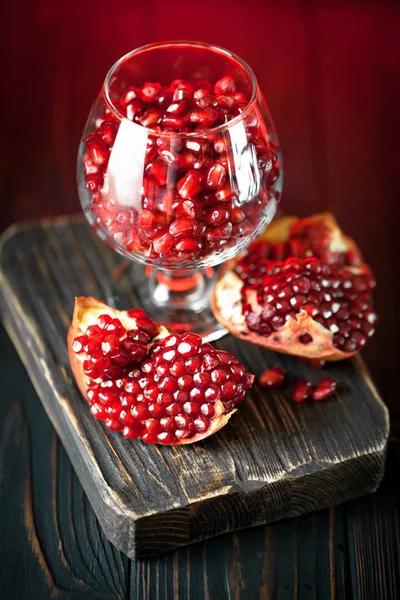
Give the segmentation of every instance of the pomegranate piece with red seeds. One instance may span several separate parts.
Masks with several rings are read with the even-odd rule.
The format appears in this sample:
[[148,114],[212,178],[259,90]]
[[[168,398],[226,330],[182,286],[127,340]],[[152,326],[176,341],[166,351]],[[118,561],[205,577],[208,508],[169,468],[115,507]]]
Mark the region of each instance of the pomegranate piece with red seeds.
[[126,438],[139,438],[148,443],[167,444],[187,444],[203,439],[216,432],[227,423],[253,382],[254,376],[246,372],[237,359],[225,351],[217,350],[194,333],[176,334],[171,335],[164,327],[158,327],[140,308],[129,311],[117,311],[92,298],[78,298],[68,337],[69,353],[72,369],[79,387],[89,402],[91,413],[113,431],[120,431]]
[[312,394],[312,398],[316,401],[322,401],[332,396],[336,392],[337,386],[336,382],[330,378],[326,377],[320,379]]
[[[321,223],[329,229],[328,241],[322,242],[318,233],[316,245],[325,259],[292,257],[278,262],[275,257],[285,257],[281,232],[288,229],[286,218],[281,226],[278,221],[270,235],[273,242],[264,239],[253,244],[246,254],[232,260],[222,268],[213,292],[212,305],[216,318],[235,335],[275,350],[303,357],[310,360],[338,360],[353,355],[361,349],[374,332],[378,317],[372,307],[372,291],[375,286],[375,280],[369,267],[361,262],[358,266],[351,264],[330,264],[332,248],[342,247],[342,263],[350,248],[355,252],[355,244],[334,227],[330,218],[324,215],[304,220],[318,226],[316,230],[321,231]],[[274,259],[270,259],[272,246]],[[304,223],[300,226],[303,232]]]

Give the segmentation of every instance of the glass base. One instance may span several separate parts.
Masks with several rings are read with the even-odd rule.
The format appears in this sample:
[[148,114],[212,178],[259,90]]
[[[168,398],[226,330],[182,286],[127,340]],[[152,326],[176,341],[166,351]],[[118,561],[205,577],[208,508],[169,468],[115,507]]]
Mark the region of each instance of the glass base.
[[217,322],[210,308],[210,297],[216,275],[216,269],[207,269],[203,271],[170,271],[160,270],[127,261],[123,261],[114,271],[107,295],[107,303],[119,310],[124,310],[134,307],[143,308],[150,317],[159,324],[164,325],[170,332],[179,333],[191,331],[201,336],[204,342],[215,341],[229,332]]

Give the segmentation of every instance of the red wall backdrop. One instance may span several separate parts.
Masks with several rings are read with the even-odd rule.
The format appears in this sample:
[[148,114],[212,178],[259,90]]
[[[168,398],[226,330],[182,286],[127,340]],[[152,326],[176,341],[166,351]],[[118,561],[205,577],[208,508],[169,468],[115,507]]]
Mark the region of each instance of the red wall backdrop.
[[79,211],[75,186],[75,158],[80,135],[88,112],[107,70],[117,58],[134,48],[152,41],[183,38],[210,41],[231,49],[252,65],[272,111],[283,149],[285,177],[282,209],[304,215],[322,209],[331,209],[349,234],[355,236],[378,275],[377,304],[382,322],[366,354],[388,402],[393,404],[399,390],[396,374],[398,345],[398,320],[394,298],[399,297],[398,270],[400,227],[398,201],[400,189],[400,11],[398,3],[386,1],[319,1],[203,0],[198,2],[162,0],[104,2],[100,0],[20,0],[1,4],[3,53],[1,108],[2,121],[0,143],[1,229],[13,221]]

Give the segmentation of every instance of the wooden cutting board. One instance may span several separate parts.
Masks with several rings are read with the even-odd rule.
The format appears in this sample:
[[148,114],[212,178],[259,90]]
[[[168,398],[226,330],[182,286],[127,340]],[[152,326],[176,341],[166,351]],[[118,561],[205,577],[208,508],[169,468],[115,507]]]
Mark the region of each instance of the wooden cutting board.
[[[0,257],[0,304],[5,325],[27,369],[47,413],[58,433],[108,539],[131,558],[143,557],[231,531],[313,511],[375,491],[382,478],[389,430],[388,413],[359,357],[325,367],[323,372],[337,379],[339,392],[335,398],[319,403],[308,401],[299,405],[290,400],[290,388],[266,390],[254,385],[247,398],[225,428],[212,437],[197,444],[173,447],[150,445],[111,432],[91,416],[87,403],[78,391],[70,370],[66,342],[75,296],[91,295],[103,300],[108,298],[111,274],[121,259],[98,238],[81,218],[66,217],[31,225],[11,227],[3,236]],[[294,378],[305,377],[315,381],[321,374],[294,358],[273,353],[227,335],[214,345],[235,354],[248,369],[258,375],[268,366],[280,365]],[[133,306],[139,306],[134,288],[143,284],[145,276],[141,267],[136,266],[133,287],[125,280],[126,300]]]

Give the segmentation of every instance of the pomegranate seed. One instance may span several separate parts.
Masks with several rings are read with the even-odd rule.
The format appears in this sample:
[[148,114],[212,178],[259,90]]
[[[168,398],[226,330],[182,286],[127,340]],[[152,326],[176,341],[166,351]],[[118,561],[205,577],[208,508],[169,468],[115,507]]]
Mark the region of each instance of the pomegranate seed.
[[321,401],[326,399],[333,395],[336,391],[337,386],[335,381],[330,378],[326,377],[321,379],[320,379],[316,387],[313,392],[312,397],[315,401]]
[[203,209],[201,205],[197,200],[193,199],[185,200],[181,203],[182,212],[182,216],[187,216],[193,218],[201,218],[203,215]]
[[206,237],[209,241],[213,241],[226,240],[230,238],[232,234],[233,225],[229,222],[212,229],[207,230]]
[[133,87],[129,87],[122,95],[120,99],[120,104],[124,107],[133,100],[138,99],[142,99],[142,91],[138,88]]
[[230,209],[224,205],[220,205],[212,208],[208,210],[205,214],[205,222],[210,225],[216,226],[224,223],[229,220],[231,214]]
[[299,335],[299,340],[301,343],[306,345],[312,343],[313,339],[311,335],[308,333],[304,332]]
[[198,108],[203,109],[211,107],[216,107],[218,104],[217,100],[212,96],[207,94],[208,93],[205,93],[199,97],[195,99],[195,104]]
[[177,116],[173,115],[164,115],[162,118],[162,124],[164,128],[168,127],[173,129],[176,130],[181,130],[183,127],[184,123],[183,119]]
[[292,393],[292,398],[295,402],[300,403],[307,399],[312,397],[313,392],[313,388],[312,384],[308,381],[304,380],[298,380]]
[[228,184],[223,187],[224,188],[218,189],[215,193],[215,197],[220,201],[229,201],[235,198],[236,197],[236,193],[232,190],[229,184]]
[[225,167],[221,164],[215,163],[208,169],[205,175],[205,183],[206,187],[213,189],[219,189],[223,187],[225,183],[226,177],[227,172]]
[[116,122],[104,121],[101,125],[98,132],[104,143],[109,147],[113,145],[117,134],[118,128]]
[[237,107],[237,101],[230,95],[221,95],[216,99],[219,106],[232,112],[233,110],[234,112]]
[[198,171],[194,170],[189,170],[184,177],[179,180],[177,184],[177,190],[180,196],[185,199],[190,198],[199,194],[202,189],[203,177]]
[[145,83],[141,91],[142,99],[147,103],[155,101],[156,98],[161,89],[161,84],[157,83]]
[[238,224],[243,222],[244,221],[246,217],[243,211],[238,208],[235,207],[231,209],[230,219],[233,224]]
[[180,252],[192,254],[197,254],[202,251],[203,246],[203,242],[189,238],[185,238],[175,243],[175,249]]
[[138,227],[143,228],[152,228],[156,222],[156,218],[154,214],[154,213],[147,209],[144,209],[139,212],[137,219],[137,223]]
[[181,238],[189,236],[196,236],[199,230],[199,222],[195,219],[185,218],[175,219],[168,229],[171,235],[177,238]]
[[278,367],[267,368],[259,377],[258,380],[259,385],[263,387],[277,387],[282,385],[284,381],[284,373],[282,369]]
[[214,93],[216,97],[227,94],[231,92],[235,92],[235,82],[232,76],[225,76],[217,81],[214,86]]
[[160,185],[165,185],[167,180],[167,173],[168,167],[162,160],[156,160],[147,164],[146,171],[147,173],[155,178]]
[[165,149],[163,149],[158,151],[158,153],[160,157],[169,167],[174,168],[178,168],[178,167],[180,163],[180,156],[176,153],[173,151]]
[[140,116],[144,109],[144,105],[141,99],[135,99],[133,100],[127,104],[126,109],[126,115],[127,119],[131,121],[135,121],[136,118]]
[[78,354],[83,353],[84,351],[85,346],[87,345],[89,341],[89,337],[86,335],[80,335],[82,336],[77,336],[74,340],[72,347],[73,351]]
[[188,170],[193,168],[197,168],[198,160],[199,159],[196,159],[195,155],[188,152],[184,152],[179,156],[179,160],[177,168],[183,171]]
[[241,92],[230,92],[229,95],[234,98],[237,103],[247,103],[248,101],[247,95]]
[[148,128],[151,127],[156,124],[163,112],[162,109],[158,109],[152,108],[153,109],[149,109],[138,118],[138,122],[143,126]]
[[214,107],[208,106],[199,110],[193,111],[190,116],[191,123],[197,123],[205,127],[209,127],[213,125],[216,121],[218,117],[218,110]]
[[93,416],[100,420],[102,420],[106,419],[107,415],[105,408],[102,404],[95,402],[91,405],[90,410]]
[[188,107],[188,103],[185,99],[181,101],[176,101],[172,103],[167,107],[166,112],[167,113],[172,116],[176,117],[184,113]]
[[96,165],[104,165],[108,160],[108,153],[107,148],[101,137],[96,134],[93,134],[85,139],[85,147],[90,157]]
[[205,155],[209,152],[209,145],[207,141],[205,140],[199,140],[189,139],[186,143],[186,149],[192,154],[196,156]]

